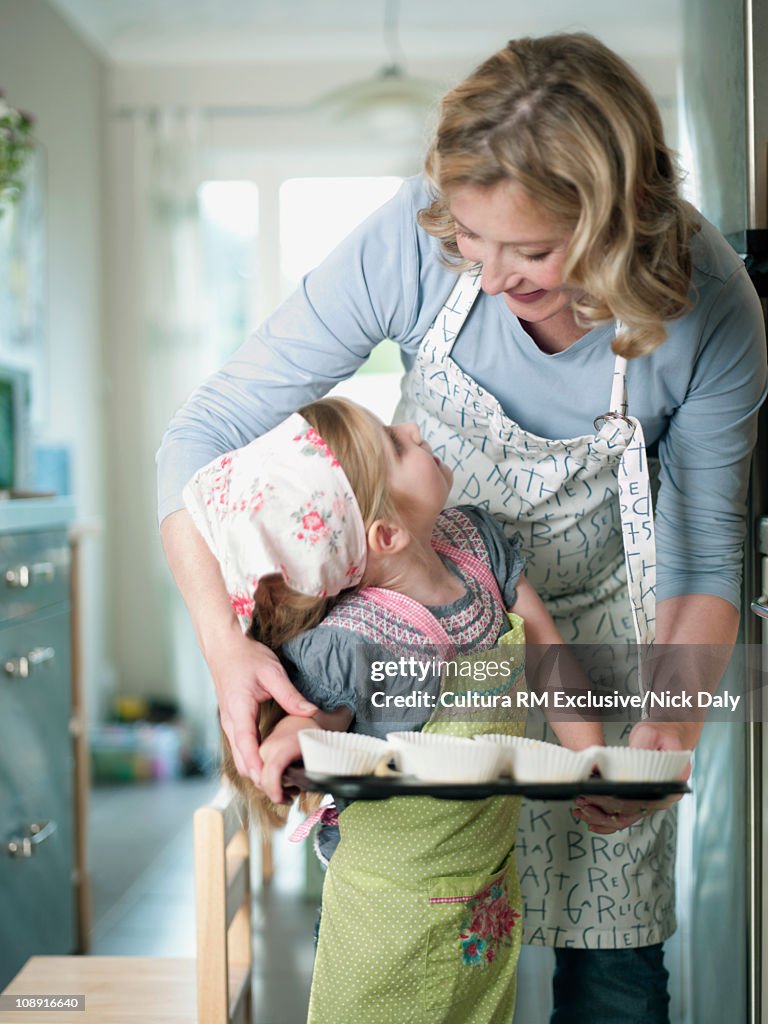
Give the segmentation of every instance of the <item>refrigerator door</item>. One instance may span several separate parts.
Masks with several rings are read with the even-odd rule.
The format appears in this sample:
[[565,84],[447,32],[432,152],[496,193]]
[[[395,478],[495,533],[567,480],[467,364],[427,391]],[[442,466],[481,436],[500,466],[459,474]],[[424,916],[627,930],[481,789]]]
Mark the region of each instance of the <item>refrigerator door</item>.
[[[768,935],[768,876],[765,865],[768,835],[762,811],[763,784],[768,766],[768,749],[763,737],[763,708],[756,707],[750,724],[708,723],[697,751],[692,800],[682,802],[678,870],[679,936],[670,943],[670,986],[673,997],[672,1020],[693,1024],[728,1021],[768,1024],[768,963],[763,937]],[[768,168],[768,67],[764,59],[768,30],[768,0],[684,0],[683,51],[680,87],[680,144],[691,200],[723,233],[744,259],[760,295],[768,296]],[[763,577],[768,536],[768,425],[764,409],[754,461],[748,520],[740,644],[768,644],[768,624],[749,610],[756,596],[768,594],[768,574]]]
[[683,0],[682,55],[679,88],[679,143],[686,176],[686,187],[695,206],[727,236],[741,240],[748,225],[748,179],[747,76],[745,72],[747,19],[743,0]]
[[[768,695],[761,688],[755,696],[752,724],[748,727],[747,746],[748,851],[749,881],[748,923],[749,951],[748,970],[749,1024],[768,1024],[768,814],[765,808],[765,798],[768,791]],[[765,60],[765,49],[768,38],[768,0],[747,0],[747,178],[748,184],[747,261],[753,281],[763,300],[764,311],[768,314],[768,67]],[[753,612],[747,619],[747,642],[762,643],[761,666],[764,678],[768,668],[768,620],[765,616],[768,593],[768,409],[764,406],[753,468],[751,499],[754,546],[746,553],[745,594]]]
[[[768,717],[768,694],[761,688],[754,695],[754,718],[759,719],[750,725],[747,748],[748,756],[748,833],[750,864],[749,918],[750,953],[749,966],[751,1024],[765,1024],[768,1020],[768,941],[768,871],[768,815],[763,808],[768,777],[768,743],[766,739],[764,723]],[[768,517],[764,516],[757,521],[757,552],[759,556],[759,592],[750,603],[754,617],[750,623],[752,628],[757,630],[762,647],[761,667],[764,679],[768,671]],[[763,476],[763,485],[768,484]]]

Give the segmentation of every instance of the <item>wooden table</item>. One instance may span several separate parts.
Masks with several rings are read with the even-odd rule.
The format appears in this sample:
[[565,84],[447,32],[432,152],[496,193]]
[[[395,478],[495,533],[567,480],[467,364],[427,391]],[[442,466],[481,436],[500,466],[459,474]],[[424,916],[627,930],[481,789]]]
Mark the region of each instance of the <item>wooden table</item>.
[[1,994],[19,996],[85,995],[85,1010],[0,1010],[0,1024],[113,1024],[193,1024],[197,1021],[195,959],[119,956],[35,956],[29,960]]

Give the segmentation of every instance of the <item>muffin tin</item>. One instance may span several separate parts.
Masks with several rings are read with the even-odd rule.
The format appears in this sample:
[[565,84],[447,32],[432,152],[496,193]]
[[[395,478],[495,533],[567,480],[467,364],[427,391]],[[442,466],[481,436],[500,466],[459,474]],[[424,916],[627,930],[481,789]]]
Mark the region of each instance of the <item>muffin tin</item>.
[[295,764],[288,768],[284,777],[284,785],[306,791],[330,793],[336,798],[347,800],[380,800],[395,796],[431,796],[439,799],[462,800],[478,800],[496,796],[518,796],[532,799],[554,801],[570,800],[579,796],[609,796],[629,800],[655,801],[671,796],[690,792],[688,785],[682,781],[650,782],[618,782],[595,777],[576,782],[518,782],[508,778],[498,778],[490,782],[474,783],[430,783],[407,776],[343,776],[308,774],[302,766]]

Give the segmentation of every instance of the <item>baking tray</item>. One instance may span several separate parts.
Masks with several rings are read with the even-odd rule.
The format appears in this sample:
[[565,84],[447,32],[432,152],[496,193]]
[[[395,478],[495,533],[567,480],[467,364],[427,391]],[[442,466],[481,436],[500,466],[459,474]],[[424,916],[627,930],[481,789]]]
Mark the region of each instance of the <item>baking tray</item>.
[[609,796],[628,800],[657,801],[673,795],[690,793],[689,785],[682,781],[660,782],[615,782],[594,777],[584,781],[569,783],[523,783],[504,778],[480,784],[430,783],[421,781],[411,776],[357,776],[309,775],[302,766],[294,765],[288,768],[284,776],[283,785],[305,791],[328,793],[346,800],[380,800],[395,796],[431,796],[439,799],[462,800],[477,800],[495,796],[522,796],[530,799],[556,801],[569,800],[579,796]]

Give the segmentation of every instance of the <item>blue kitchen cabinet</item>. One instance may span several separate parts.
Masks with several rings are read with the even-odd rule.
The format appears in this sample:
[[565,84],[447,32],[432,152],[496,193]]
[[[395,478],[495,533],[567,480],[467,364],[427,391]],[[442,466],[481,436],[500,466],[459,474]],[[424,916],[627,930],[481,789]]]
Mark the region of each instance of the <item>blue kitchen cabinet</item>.
[[70,599],[70,549],[66,525],[71,511],[53,502],[40,515],[31,504],[19,521],[20,507],[0,508],[0,988],[4,987],[31,955],[72,953],[76,946],[74,784],[72,731],[72,687]]

